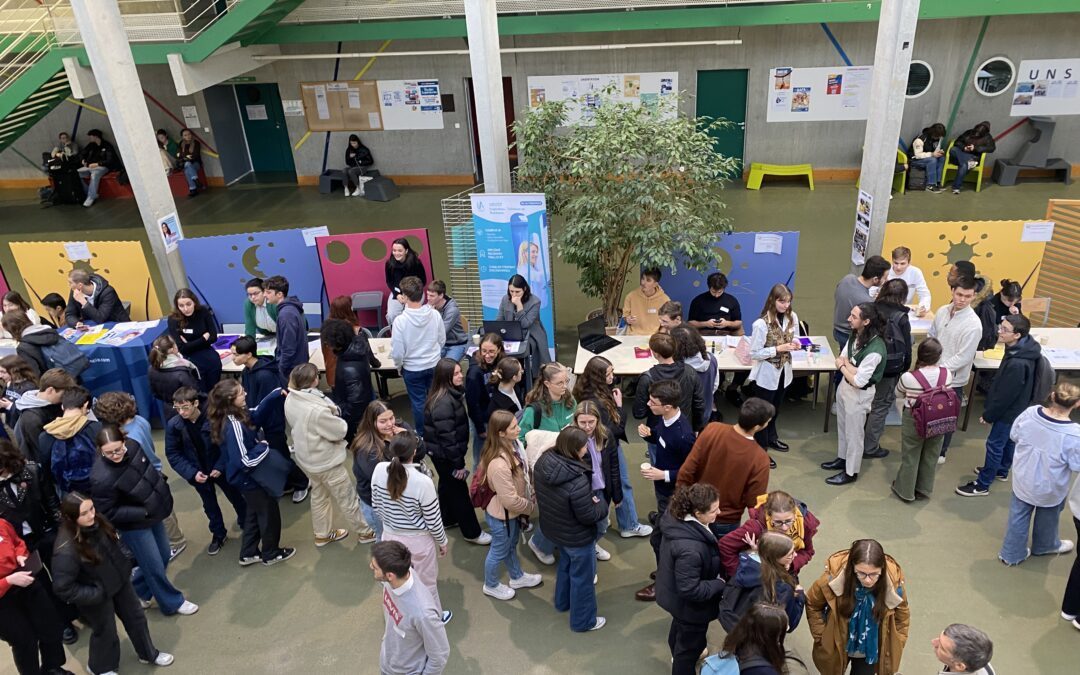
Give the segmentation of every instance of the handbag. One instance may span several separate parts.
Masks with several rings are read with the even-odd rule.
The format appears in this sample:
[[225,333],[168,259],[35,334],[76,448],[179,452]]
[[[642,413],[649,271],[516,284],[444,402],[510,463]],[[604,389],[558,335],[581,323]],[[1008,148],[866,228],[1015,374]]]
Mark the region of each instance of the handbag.
[[272,449],[264,442],[260,442],[256,447],[265,446],[267,449],[261,462],[248,470],[248,475],[273,498],[279,498],[284,494],[286,482],[294,464],[279,452]]
[[750,343],[746,336],[742,336],[735,349],[735,356],[739,363],[744,366],[750,366],[752,363],[750,348]]

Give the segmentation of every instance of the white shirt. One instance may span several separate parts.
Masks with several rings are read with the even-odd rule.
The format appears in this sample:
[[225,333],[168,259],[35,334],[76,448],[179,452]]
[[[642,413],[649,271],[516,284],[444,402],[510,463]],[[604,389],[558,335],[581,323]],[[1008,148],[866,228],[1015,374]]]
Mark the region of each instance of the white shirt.
[[942,347],[942,354],[940,365],[949,369],[953,375],[952,387],[964,387],[969,380],[973,363],[982,334],[982,323],[978,316],[970,306],[953,314],[951,303],[940,308],[936,313],[927,336],[940,340]]
[[[914,298],[917,293],[919,299],[918,308],[929,311],[932,306],[930,291],[923,272],[917,266],[909,265],[903,274],[896,275],[892,268],[887,272],[886,280],[901,279],[905,281],[908,287],[907,304],[912,304]],[[871,298],[876,298],[880,291],[880,287],[872,287],[870,291]]]
[[[767,361],[777,355],[775,346],[765,347],[768,329],[764,318],[759,318],[752,323],[750,342],[750,356],[753,361],[753,365],[748,379],[754,382],[762,388],[774,392],[780,384],[780,369]],[[793,329],[797,337],[799,331],[798,316],[793,312],[789,312],[787,318],[789,322],[784,327],[789,330]],[[793,372],[790,358],[783,368],[783,380],[788,386],[793,381]]]
[[[861,389],[867,385],[881,361],[882,357],[879,353],[867,353],[857,366],[857,370],[854,376],[854,386]],[[844,344],[841,352],[841,356],[845,356],[850,359],[854,357],[849,353],[848,346],[853,343],[850,341]]]

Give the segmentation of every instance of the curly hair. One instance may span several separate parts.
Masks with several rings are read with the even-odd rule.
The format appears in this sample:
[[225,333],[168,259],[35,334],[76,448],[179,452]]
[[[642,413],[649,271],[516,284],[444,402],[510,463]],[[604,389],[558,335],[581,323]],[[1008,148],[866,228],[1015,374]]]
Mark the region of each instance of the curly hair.
[[103,424],[122,426],[138,415],[138,409],[135,399],[130,393],[114,391],[105,393],[98,397],[93,407],[94,413]]

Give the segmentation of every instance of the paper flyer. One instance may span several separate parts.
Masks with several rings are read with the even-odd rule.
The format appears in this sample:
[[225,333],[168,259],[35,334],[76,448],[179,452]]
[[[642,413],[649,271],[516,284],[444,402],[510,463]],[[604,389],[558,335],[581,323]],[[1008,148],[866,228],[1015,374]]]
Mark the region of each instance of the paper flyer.
[[102,324],[91,328],[87,331],[83,332],[76,342],[77,345],[93,345],[106,335],[106,328]]
[[856,220],[853,237],[851,258],[853,263],[857,265],[864,264],[867,250],[873,206],[873,196],[860,189],[857,204]]
[[158,225],[163,241],[166,253],[170,253],[176,250],[178,246],[178,242],[183,239],[183,233],[176,211],[164,217],[158,219]]
[[792,89],[791,108],[791,112],[809,112],[811,103],[811,87],[796,87]]

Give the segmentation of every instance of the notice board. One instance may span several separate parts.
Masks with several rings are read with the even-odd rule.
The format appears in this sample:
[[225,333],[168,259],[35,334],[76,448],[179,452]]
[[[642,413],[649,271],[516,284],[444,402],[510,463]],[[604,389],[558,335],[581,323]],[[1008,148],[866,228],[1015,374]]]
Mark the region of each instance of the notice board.
[[309,131],[362,131],[383,130],[383,125],[379,102],[378,88],[375,81],[360,80],[339,82],[302,82],[300,85],[305,117]]
[[767,122],[831,121],[836,120],[864,120],[868,118],[873,70],[872,66],[841,66],[816,68],[782,67],[770,69],[768,87]]
[[[601,100],[602,91],[609,88],[614,91],[610,100],[657,108],[661,97],[678,94],[678,72],[642,72],[577,75],[528,76],[529,104],[532,109],[547,101],[568,101],[566,126],[580,123],[589,125]],[[665,112],[666,116],[674,118],[678,111],[673,107]]]
[[1021,117],[1037,115],[1080,115],[1080,59],[1069,59],[1025,60],[1021,62],[1018,69],[1010,112],[1012,117]]

